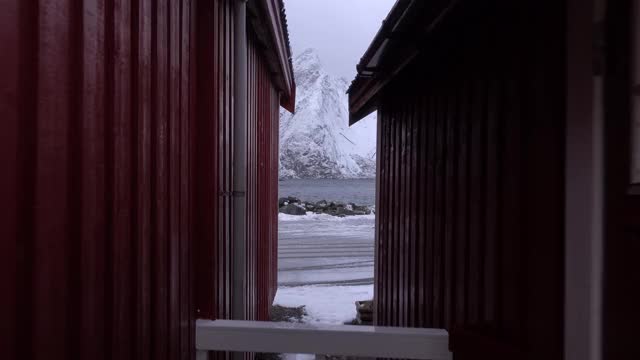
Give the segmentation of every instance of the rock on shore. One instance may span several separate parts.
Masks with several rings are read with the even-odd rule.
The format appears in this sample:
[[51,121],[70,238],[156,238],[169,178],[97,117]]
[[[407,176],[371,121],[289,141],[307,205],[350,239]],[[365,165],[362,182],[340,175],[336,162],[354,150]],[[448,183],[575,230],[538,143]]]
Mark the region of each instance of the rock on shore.
[[367,206],[362,206],[351,203],[336,202],[323,200],[316,202],[311,202],[303,201],[295,197],[289,196],[291,197],[284,197],[279,199],[279,212],[291,215],[304,215],[308,212],[312,212],[318,214],[326,214],[341,217],[359,215],[368,215],[372,213],[372,209]]

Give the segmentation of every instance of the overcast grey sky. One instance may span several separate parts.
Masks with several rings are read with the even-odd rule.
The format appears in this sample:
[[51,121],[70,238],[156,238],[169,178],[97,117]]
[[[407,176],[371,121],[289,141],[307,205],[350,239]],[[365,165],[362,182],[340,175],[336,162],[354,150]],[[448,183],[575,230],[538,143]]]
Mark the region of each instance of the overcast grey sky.
[[328,72],[352,80],[356,74],[355,66],[377,32],[383,21],[396,0],[285,0],[285,5],[287,16],[292,49],[294,56],[311,47],[317,49],[323,64]]

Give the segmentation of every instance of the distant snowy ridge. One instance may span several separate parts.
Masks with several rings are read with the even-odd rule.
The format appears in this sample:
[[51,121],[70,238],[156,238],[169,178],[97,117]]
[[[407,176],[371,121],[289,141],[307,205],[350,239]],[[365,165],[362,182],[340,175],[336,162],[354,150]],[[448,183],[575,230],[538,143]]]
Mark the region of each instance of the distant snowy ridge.
[[296,95],[296,114],[291,114],[281,109],[280,114],[280,178],[370,178],[375,177],[376,122],[374,114],[351,127],[348,126],[348,97],[346,93],[348,83],[347,79],[334,77],[325,71],[316,50],[307,49],[295,58],[293,64],[297,86]]

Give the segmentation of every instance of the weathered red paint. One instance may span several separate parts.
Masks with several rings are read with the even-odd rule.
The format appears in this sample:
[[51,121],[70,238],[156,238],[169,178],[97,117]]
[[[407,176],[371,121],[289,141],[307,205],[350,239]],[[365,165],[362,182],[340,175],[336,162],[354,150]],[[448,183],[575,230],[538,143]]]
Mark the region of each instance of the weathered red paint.
[[[4,294],[0,301],[2,359],[191,359],[194,355],[194,319],[228,317],[231,304],[230,287],[230,206],[233,72],[233,13],[231,0],[202,1],[136,0],[56,0],[22,1],[4,1],[0,13],[1,38],[8,54],[0,59],[2,127],[0,158],[5,169],[0,178],[2,197],[0,277]],[[251,96],[249,184],[250,296],[248,309],[252,318],[266,319],[275,291],[276,264],[278,113],[281,90],[276,88],[261,51],[251,42]]]
[[248,169],[248,196],[247,201],[249,214],[248,229],[248,241],[251,251],[249,264],[251,268],[249,286],[255,293],[255,303],[249,308],[257,310],[257,314],[252,314],[256,320],[269,320],[269,309],[275,295],[277,280],[277,258],[272,250],[277,248],[277,205],[278,183],[278,139],[279,95],[269,78],[269,71],[261,56],[254,40],[250,38],[248,51],[249,55],[249,141],[250,147]]
[[7,2],[15,11],[5,32],[12,56],[20,62],[2,61],[2,78],[11,79],[2,95],[3,120],[15,141],[2,150],[12,170],[2,177],[12,179],[4,188],[14,195],[4,204],[15,217],[7,216],[0,227],[14,235],[2,238],[18,246],[2,254],[2,262],[17,259],[12,276],[13,290],[6,292],[14,305],[2,310],[14,314],[4,326],[13,338],[7,348],[12,353],[31,358],[120,358],[189,358],[193,351],[192,327],[195,314],[191,302],[190,182],[180,180],[189,177],[190,97],[192,18],[192,2],[142,1],[71,1]]
[[233,8],[229,1],[215,1],[206,6],[201,3],[198,9],[197,40],[198,61],[209,67],[209,71],[197,73],[197,110],[200,121],[196,122],[195,161],[198,176],[194,178],[196,185],[196,205],[194,229],[198,248],[196,266],[196,283],[201,284],[217,284],[213,287],[197,286],[196,305],[200,317],[205,318],[229,317],[231,304],[230,284],[231,278],[230,249],[230,198],[226,195],[230,192],[231,176],[231,130],[233,118],[232,110],[233,76],[232,50]]
[[[429,35],[421,33],[426,25],[423,21],[405,24],[397,38],[401,51],[410,46],[402,40],[403,33],[418,43],[414,60],[405,64],[402,56],[393,51],[381,59],[381,74],[356,79],[351,89],[351,108],[356,120],[372,106],[378,110],[378,181],[376,247],[375,322],[380,325],[446,328],[450,331],[452,349],[456,359],[537,357],[557,360],[563,356],[564,164],[564,135],[563,78],[564,65],[561,32],[564,14],[562,4],[519,3],[517,7],[505,1],[492,1],[477,5],[462,1],[442,18]],[[416,19],[430,15],[431,8],[425,7],[423,12],[411,14]],[[395,58],[405,68],[394,75]],[[362,102],[379,87],[379,92]]]
[[[232,106],[233,82],[233,5],[231,1],[217,1],[198,10],[199,21],[198,42],[199,60],[206,64],[211,64],[210,72],[198,74],[198,112],[203,118],[196,123],[197,148],[195,152],[198,171],[196,196],[197,210],[195,225],[199,246],[197,280],[198,284],[217,283],[217,287],[198,287],[197,306],[201,316],[207,318],[229,318],[232,300],[230,291],[231,271],[230,214],[227,210],[230,206],[232,153],[231,135],[233,120]],[[250,296],[247,302],[247,313],[251,319],[268,320],[270,306],[275,295],[277,268],[276,259],[277,225],[277,193],[278,125],[280,94],[274,85],[263,54],[252,35],[248,38],[248,135],[247,192],[247,281]],[[210,242],[211,238],[225,239],[217,242]]]

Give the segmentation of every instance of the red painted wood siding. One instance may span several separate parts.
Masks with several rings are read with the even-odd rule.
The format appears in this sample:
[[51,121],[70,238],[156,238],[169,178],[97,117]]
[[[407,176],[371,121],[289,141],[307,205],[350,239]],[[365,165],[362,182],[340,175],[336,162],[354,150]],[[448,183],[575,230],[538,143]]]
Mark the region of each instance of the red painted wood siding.
[[[233,1],[105,0],[4,1],[0,13],[1,36],[7,55],[0,58],[2,129],[0,157],[5,168],[0,177],[2,199],[0,273],[2,295],[0,305],[2,358],[72,359],[191,359],[194,352],[194,318],[229,317],[231,302],[231,229],[230,198],[224,195],[231,190],[233,74]],[[265,320],[276,288],[278,97],[260,52],[250,43],[249,203],[250,317]]]
[[8,339],[9,360],[20,356],[36,359],[189,359],[193,351],[193,315],[191,295],[191,200],[189,147],[192,133],[190,120],[192,56],[192,1],[80,1],[6,1],[0,14],[6,55],[1,61],[3,130],[11,140],[3,143],[3,211],[11,215],[1,217],[3,248],[0,263],[9,264],[10,289],[3,289],[9,303],[2,307],[2,339]]
[[[197,122],[195,159],[197,174],[194,178],[196,185],[196,196],[195,231],[198,244],[197,297],[197,308],[202,318],[230,318],[232,299],[231,289],[232,269],[231,236],[231,214],[232,158],[234,71],[234,46],[233,1],[202,2],[198,11],[198,60],[202,65],[198,78]],[[277,194],[279,93],[272,84],[271,76],[263,56],[250,35],[248,45],[248,58],[247,191],[246,195],[247,205],[246,233],[247,237],[247,282],[248,286],[247,313],[250,319],[267,320],[277,286]],[[218,284],[214,287],[204,286],[200,284]]]
[[278,198],[279,106],[280,98],[270,79],[270,72],[254,40],[250,37],[248,49],[248,107],[248,140],[247,199],[248,220],[247,224],[249,251],[248,273],[249,277],[248,281],[252,292],[248,311],[258,311],[251,317],[259,320],[269,320],[269,311],[277,289],[277,230]]
[[[378,116],[379,125],[378,178],[375,289],[376,323],[380,325],[445,328],[451,331],[451,346],[457,359],[497,358],[520,358],[534,354],[546,359],[561,358],[563,349],[564,157],[563,57],[560,37],[551,36],[553,29],[558,29],[562,13],[547,8],[545,17],[536,12],[511,13],[512,9],[481,8],[488,4],[463,7],[430,40],[428,50],[390,84],[381,97]],[[535,21],[543,21],[550,30],[533,34],[528,29],[541,29]]]
[[[194,178],[196,188],[194,200],[197,208],[194,214],[194,228],[197,245],[196,294],[196,306],[200,318],[231,318],[231,281],[232,277],[231,250],[231,198],[227,195],[231,192],[232,178],[232,146],[234,77],[233,44],[234,29],[233,2],[222,1],[198,2],[197,40],[198,62],[197,87],[197,106],[198,120],[195,125],[195,166],[197,174]],[[211,287],[203,284],[216,284]]]

